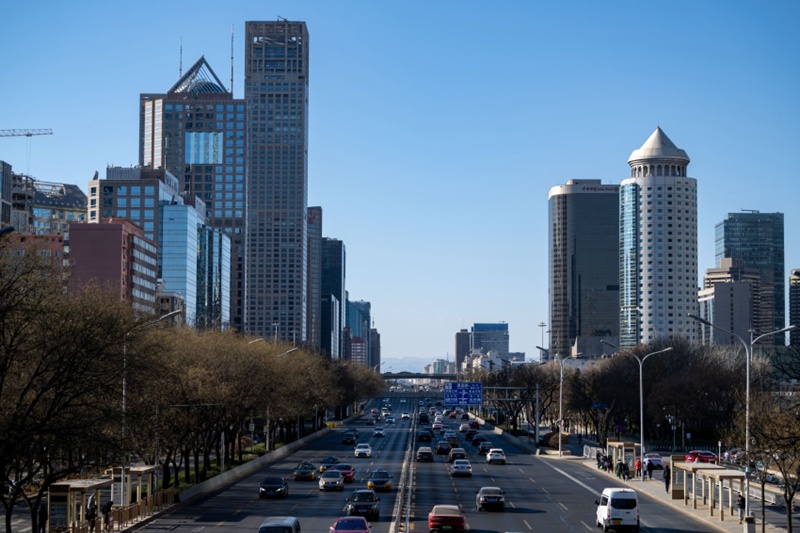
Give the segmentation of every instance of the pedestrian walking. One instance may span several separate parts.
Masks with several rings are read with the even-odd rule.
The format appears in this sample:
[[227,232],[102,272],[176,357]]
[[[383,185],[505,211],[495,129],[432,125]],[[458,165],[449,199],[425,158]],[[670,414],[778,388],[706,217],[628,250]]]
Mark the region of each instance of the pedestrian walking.
[[600,450],[597,450],[596,455],[597,468],[600,469],[601,469],[602,463],[602,454]]
[[641,461],[641,459],[637,459],[635,463],[635,475],[638,479],[642,474]]
[[666,492],[669,493],[669,490],[671,478],[671,472],[669,466],[665,466],[665,468],[663,474],[663,478]]
[[97,513],[97,507],[96,503],[92,497],[88,506],[86,514],[86,518],[89,525],[89,531],[92,533],[96,531],[95,527],[96,523]]
[[653,479],[653,475],[654,465],[652,461],[648,461],[647,464],[646,469],[647,473],[647,477],[651,480]]
[[111,517],[113,502],[109,500],[109,501],[104,504],[101,509],[101,512],[103,516],[103,523],[105,531],[110,531],[111,527],[113,527],[113,517]]
[[745,499],[740,491],[739,493],[737,501],[737,506],[739,518],[739,524],[743,523],[744,516],[746,505]]

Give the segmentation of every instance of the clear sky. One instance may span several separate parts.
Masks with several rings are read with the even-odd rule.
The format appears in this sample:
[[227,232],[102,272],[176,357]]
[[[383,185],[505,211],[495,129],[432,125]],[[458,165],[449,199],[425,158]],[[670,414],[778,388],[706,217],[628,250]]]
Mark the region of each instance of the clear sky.
[[41,180],[79,184],[84,190],[96,170],[103,176],[107,165],[130,166],[138,161],[138,94],[167,91],[178,78],[181,42],[184,70],[203,54],[225,85],[230,83],[231,29],[234,33],[234,94],[243,96],[243,34],[245,20],[306,20],[310,34],[310,92],[309,205],[323,205],[323,235],[344,240],[347,250],[347,288],[352,300],[371,300],[375,325],[382,334],[383,358],[414,360],[453,357],[455,332],[476,322],[508,322],[511,348],[536,358],[542,322],[548,323],[547,195],[550,188],[574,178],[593,178],[616,184],[629,175],[628,158],[658,126],[691,157],[688,175],[698,179],[700,276],[714,264],[714,226],[730,212],[746,209],[785,213],[786,269],[800,268],[798,129],[800,111],[800,3],[793,1],[548,2],[526,1],[224,1],[5,1],[0,9],[0,73],[0,129],[52,128],[54,136],[0,138],[0,159]]

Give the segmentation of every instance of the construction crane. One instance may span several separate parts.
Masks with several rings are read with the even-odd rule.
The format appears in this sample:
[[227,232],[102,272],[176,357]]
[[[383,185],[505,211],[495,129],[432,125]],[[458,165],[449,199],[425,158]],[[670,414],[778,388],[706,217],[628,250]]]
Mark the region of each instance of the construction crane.
[[8,130],[0,130],[0,137],[23,136],[30,137],[34,135],[52,135],[53,133],[51,129],[10,129]]

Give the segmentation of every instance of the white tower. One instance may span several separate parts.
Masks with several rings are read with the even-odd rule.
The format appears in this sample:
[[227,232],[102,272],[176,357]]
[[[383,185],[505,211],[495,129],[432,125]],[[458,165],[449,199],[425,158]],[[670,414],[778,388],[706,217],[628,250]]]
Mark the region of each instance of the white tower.
[[640,343],[648,343],[659,338],[677,336],[696,342],[696,325],[686,314],[697,313],[697,184],[695,179],[687,177],[686,170],[690,159],[685,151],[676,147],[659,126],[639,150],[634,150],[628,161],[631,168],[631,177],[622,181],[620,191],[620,342],[622,347],[629,349]]

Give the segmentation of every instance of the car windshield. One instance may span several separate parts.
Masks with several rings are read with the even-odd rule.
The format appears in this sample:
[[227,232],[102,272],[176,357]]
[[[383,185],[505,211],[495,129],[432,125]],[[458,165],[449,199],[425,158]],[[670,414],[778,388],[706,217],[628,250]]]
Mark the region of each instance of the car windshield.
[[324,472],[322,476],[322,477],[327,479],[330,478],[336,479],[340,476],[340,472],[336,470],[330,469],[332,470],[326,470],[325,474]]
[[636,508],[636,500],[632,498],[612,498],[610,501],[610,506],[615,509],[630,510]]
[[352,498],[352,502],[374,502],[375,498],[374,494],[370,492],[371,493],[355,493]]
[[297,469],[314,469],[314,467],[312,463],[307,462],[303,462],[299,464],[298,463]]
[[389,477],[388,472],[382,471],[377,471],[372,473],[371,477],[374,479],[384,479]]
[[266,485],[277,484],[282,484],[283,480],[282,478],[276,477],[269,477],[271,478],[267,478],[263,479],[262,484]]
[[338,521],[335,530],[364,530],[364,524],[363,520],[349,519],[343,519]]
[[498,496],[502,494],[501,490],[495,489],[481,489],[481,494],[485,496]]

